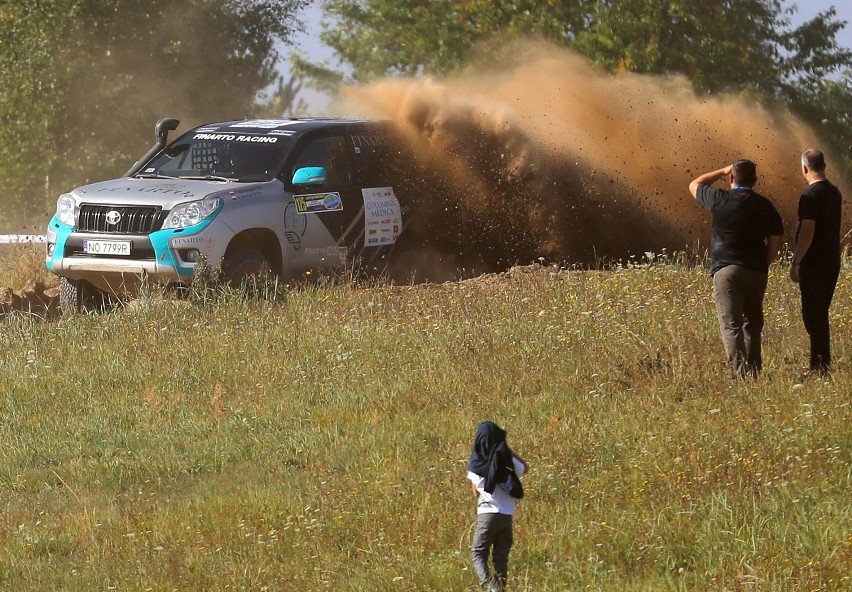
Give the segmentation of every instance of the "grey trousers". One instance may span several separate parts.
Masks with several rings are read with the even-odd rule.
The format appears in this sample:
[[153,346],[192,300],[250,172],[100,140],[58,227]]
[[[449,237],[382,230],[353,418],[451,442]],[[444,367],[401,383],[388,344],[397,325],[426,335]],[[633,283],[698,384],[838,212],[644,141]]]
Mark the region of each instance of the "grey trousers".
[[729,265],[717,271],[714,275],[714,296],[719,326],[728,363],[735,374],[741,376],[748,374],[756,375],[762,369],[761,334],[764,325],[763,308],[763,300],[767,285],[768,275],[739,265]]
[[[472,557],[474,568],[480,584],[484,589],[493,584],[498,589],[502,589],[506,581],[508,570],[508,556],[513,543],[512,516],[503,514],[487,513],[478,515],[472,545]],[[493,548],[494,580],[491,579],[488,563],[489,555]]]

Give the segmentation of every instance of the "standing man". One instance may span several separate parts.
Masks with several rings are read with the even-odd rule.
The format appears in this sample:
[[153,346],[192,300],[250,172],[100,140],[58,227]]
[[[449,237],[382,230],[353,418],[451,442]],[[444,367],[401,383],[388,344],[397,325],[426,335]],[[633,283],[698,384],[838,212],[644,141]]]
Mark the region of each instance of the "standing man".
[[798,209],[798,222],[794,236],[795,244],[790,275],[791,280],[800,285],[803,321],[810,338],[810,367],[803,372],[802,379],[815,372],[823,375],[828,371],[831,359],[830,350],[829,311],[841,267],[840,232],[842,196],[837,187],[828,181],[825,175],[825,160],[822,151],[811,148],[803,153],[801,159],[801,169],[808,185],[800,197]]
[[[749,374],[755,377],[762,368],[761,335],[764,322],[763,313],[763,300],[767,284],[769,264],[776,259],[782,242],[783,224],[779,213],[770,201],[752,189],[757,180],[755,163],[748,160],[738,160],[732,165],[700,175],[689,184],[689,191],[698,203],[710,210],[712,217],[711,272],[714,283],[714,297],[722,339],[728,362],[734,374],[741,377]],[[727,176],[731,186],[730,190],[715,188],[711,184]]]

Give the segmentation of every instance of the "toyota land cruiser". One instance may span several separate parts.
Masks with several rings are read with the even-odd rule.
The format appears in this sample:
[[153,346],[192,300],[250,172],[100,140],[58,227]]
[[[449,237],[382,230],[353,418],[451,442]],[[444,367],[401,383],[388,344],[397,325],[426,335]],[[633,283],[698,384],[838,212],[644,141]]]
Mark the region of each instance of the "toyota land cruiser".
[[168,133],[180,125],[176,119],[161,119],[155,127],[156,143],[122,178],[82,186],[60,196],[47,231],[46,268],[60,276],[60,301],[63,311],[83,311],[100,305],[105,295],[132,296],[144,280],[160,284],[188,285],[201,261],[220,268],[233,285],[263,270],[291,279],[308,271],[376,261],[386,256],[403,231],[403,213],[391,171],[399,149],[390,122],[337,119],[248,120],[204,124],[168,143]]

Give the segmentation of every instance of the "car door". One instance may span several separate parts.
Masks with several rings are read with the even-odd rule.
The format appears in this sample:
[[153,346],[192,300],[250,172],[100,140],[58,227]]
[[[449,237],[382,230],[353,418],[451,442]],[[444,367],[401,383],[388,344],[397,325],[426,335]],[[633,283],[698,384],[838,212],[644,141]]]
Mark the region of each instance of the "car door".
[[351,156],[356,183],[360,190],[363,216],[359,223],[359,235],[351,247],[351,254],[367,264],[378,262],[389,252],[402,232],[403,222],[398,192],[400,188],[398,182],[402,174],[400,168],[401,162],[397,144],[390,129],[376,127],[353,131],[348,137],[351,148]]
[[320,267],[331,267],[345,264],[350,248],[363,233],[363,202],[360,189],[354,184],[351,164],[347,151],[346,134],[339,134],[315,136],[305,141],[297,150],[297,155],[283,175],[290,181],[297,170],[307,167],[322,167],[325,172],[324,182],[291,186],[294,198],[287,213],[289,224],[300,231],[300,258],[306,265]]

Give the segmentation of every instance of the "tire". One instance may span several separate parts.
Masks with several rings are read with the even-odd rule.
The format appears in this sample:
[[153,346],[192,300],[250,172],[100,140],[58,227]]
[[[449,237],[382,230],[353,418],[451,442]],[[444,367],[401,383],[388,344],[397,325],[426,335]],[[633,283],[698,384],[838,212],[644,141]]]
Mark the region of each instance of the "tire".
[[95,287],[87,281],[83,280],[74,280],[64,277],[60,277],[60,303],[61,313],[66,316],[84,312],[102,312],[105,308],[108,299],[105,293]]
[[258,250],[241,250],[228,257],[225,261],[224,266],[224,273],[227,280],[232,287],[239,288],[244,285],[250,285],[256,289],[258,285],[258,280],[264,276],[271,276],[271,267],[267,259]]

